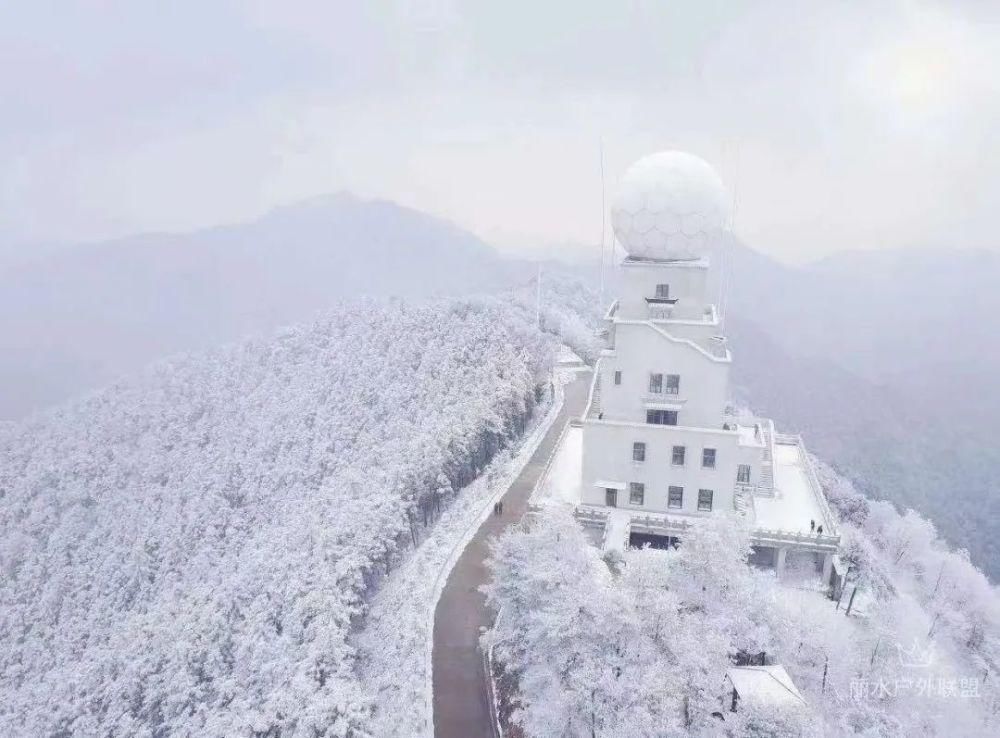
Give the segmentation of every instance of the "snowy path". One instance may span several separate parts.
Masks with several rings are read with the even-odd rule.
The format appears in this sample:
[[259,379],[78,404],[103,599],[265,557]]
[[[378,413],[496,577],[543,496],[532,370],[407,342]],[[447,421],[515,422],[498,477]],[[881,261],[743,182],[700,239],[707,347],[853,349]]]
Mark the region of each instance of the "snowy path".
[[518,521],[525,512],[530,494],[557,442],[566,421],[582,414],[586,402],[591,374],[582,371],[565,389],[565,399],[561,410],[528,462],[503,495],[504,511],[501,517],[490,516],[482,524],[462,552],[448,578],[436,608],[433,639],[433,703],[435,735],[441,738],[474,738],[493,735],[481,653],[479,647],[480,628],[490,624],[490,617],[479,587],[486,582],[488,575],[484,562],[488,554],[488,541],[509,525]]

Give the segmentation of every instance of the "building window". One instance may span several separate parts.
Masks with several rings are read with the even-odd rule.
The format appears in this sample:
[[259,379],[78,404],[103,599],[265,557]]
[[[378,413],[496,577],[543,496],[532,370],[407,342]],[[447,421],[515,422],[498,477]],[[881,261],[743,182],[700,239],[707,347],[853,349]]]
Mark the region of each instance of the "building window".
[[675,486],[669,486],[668,491],[668,508],[675,509],[679,509],[683,507],[683,487]]
[[679,394],[679,383],[680,379],[679,375],[673,374],[668,374],[666,377],[665,393],[671,395],[675,395]]
[[750,465],[743,464],[738,465],[737,482],[743,484],[750,484],[751,469]]
[[644,484],[637,482],[631,482],[629,486],[629,501],[631,505],[636,505],[640,506],[644,504]]
[[613,488],[605,488],[605,502],[606,506],[611,507],[617,507],[617,490]]
[[702,468],[716,468],[716,449],[712,448],[703,448]]
[[667,425],[677,425],[677,411],[667,410],[647,410],[646,418],[646,422],[650,424]]
[[614,385],[621,385],[622,373],[619,369],[614,372]]
[[655,290],[655,297],[659,299],[669,299],[669,284],[657,284]]
[[678,466],[683,466],[685,462],[685,446],[673,446],[672,453],[672,464]]
[[663,375],[659,373],[651,373],[649,377],[649,393],[661,393],[663,390]]
[[713,498],[714,494],[712,490],[704,489],[700,489],[698,495],[698,511],[711,511],[713,506]]
[[638,462],[644,462],[646,459],[646,444],[643,442],[634,442],[632,449],[632,460]]

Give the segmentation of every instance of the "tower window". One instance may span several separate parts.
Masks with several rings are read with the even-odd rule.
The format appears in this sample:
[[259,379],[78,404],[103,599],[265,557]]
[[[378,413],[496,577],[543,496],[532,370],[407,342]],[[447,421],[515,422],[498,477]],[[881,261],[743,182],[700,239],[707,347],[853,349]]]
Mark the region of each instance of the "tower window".
[[740,464],[738,467],[737,482],[743,484],[750,484],[751,468],[749,464]]
[[667,410],[647,410],[646,417],[646,422],[650,424],[667,425],[677,425],[677,419],[678,415],[677,411]]
[[663,385],[663,375],[659,373],[651,373],[649,376],[649,393],[661,393]]
[[629,486],[629,503],[633,505],[638,505],[640,506],[644,504],[644,484],[637,482],[631,482]]
[[634,442],[632,450],[632,460],[638,462],[644,462],[646,458],[646,444],[643,442]]
[[716,449],[712,448],[703,448],[702,468],[716,468]]
[[668,491],[668,508],[675,509],[679,509],[683,507],[683,487],[675,486],[669,486]]
[[713,506],[713,501],[714,493],[712,490],[704,489],[699,489],[698,498],[698,511],[711,511]]
[[655,290],[655,297],[662,299],[668,299],[670,295],[669,292],[669,284],[657,284]]
[[683,466],[685,462],[685,446],[673,446],[672,453],[672,464],[678,466]]
[[668,374],[666,377],[666,385],[665,390],[666,394],[673,395],[679,394],[679,383],[680,379],[679,375],[673,374]]
[[622,375],[621,369],[614,372],[614,385],[621,385]]

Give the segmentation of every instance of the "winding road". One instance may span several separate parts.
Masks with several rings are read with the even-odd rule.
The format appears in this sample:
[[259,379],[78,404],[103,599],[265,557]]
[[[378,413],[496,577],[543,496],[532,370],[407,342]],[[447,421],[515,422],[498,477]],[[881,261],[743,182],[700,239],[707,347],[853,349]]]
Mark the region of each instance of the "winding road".
[[492,618],[479,587],[487,581],[489,575],[484,563],[488,555],[488,541],[521,518],[527,508],[528,499],[567,422],[583,413],[588,395],[591,372],[580,372],[565,388],[564,404],[534,453],[519,475],[503,495],[503,516],[490,515],[463,551],[450,574],[435,611],[432,655],[434,728],[436,738],[491,738],[494,734],[482,654],[479,647],[480,628],[490,626]]

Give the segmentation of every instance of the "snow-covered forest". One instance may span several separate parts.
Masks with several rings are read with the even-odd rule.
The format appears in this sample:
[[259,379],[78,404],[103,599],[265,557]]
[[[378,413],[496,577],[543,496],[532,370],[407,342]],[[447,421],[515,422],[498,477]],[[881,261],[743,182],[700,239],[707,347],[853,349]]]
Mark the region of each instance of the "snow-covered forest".
[[[900,516],[890,504],[868,500],[823,464],[822,480],[839,515],[851,581],[861,595],[855,600],[831,601],[818,592],[778,585],[772,573],[748,568],[749,536],[738,519],[716,518],[697,529],[675,550],[634,549],[602,558],[567,511],[551,507],[496,542],[491,565],[495,579],[487,594],[501,615],[486,639],[506,671],[500,683],[510,698],[505,716],[531,736],[720,736],[979,736],[997,735],[1000,724],[996,669],[1000,659],[1000,597],[964,552],[950,552],[936,535],[932,524],[912,511]],[[762,653],[786,668],[809,705],[780,709],[748,703],[732,714],[722,702],[724,677],[737,655]]]
[[40,416],[0,429],[0,565],[4,577],[0,586],[0,732],[4,735],[241,735],[274,736],[364,735],[373,700],[358,683],[347,637],[379,579],[423,533],[444,503],[522,430],[547,381],[555,343],[534,328],[530,312],[516,300],[474,299],[416,304],[370,301],[349,302],[312,324],[203,355],[163,362],[137,377]]

